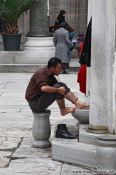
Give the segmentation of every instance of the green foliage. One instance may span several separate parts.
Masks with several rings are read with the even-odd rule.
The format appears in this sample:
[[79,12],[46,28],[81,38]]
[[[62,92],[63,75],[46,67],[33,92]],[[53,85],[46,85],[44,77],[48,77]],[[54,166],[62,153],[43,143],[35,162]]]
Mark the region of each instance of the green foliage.
[[6,32],[9,33],[17,33],[18,31],[17,21],[20,16],[21,15],[31,7],[32,3],[33,0],[0,0],[0,19],[1,19],[5,22],[6,26]]

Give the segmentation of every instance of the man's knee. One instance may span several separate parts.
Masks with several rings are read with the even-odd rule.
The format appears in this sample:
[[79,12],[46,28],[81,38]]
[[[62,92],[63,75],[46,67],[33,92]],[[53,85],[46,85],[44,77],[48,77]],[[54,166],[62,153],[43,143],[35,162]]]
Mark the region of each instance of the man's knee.
[[59,82],[61,86],[65,87],[66,91],[65,93],[68,93],[70,90],[65,83],[61,82]]
[[62,82],[58,82],[52,86],[57,87],[62,87],[62,86],[66,87],[68,86],[64,83]]

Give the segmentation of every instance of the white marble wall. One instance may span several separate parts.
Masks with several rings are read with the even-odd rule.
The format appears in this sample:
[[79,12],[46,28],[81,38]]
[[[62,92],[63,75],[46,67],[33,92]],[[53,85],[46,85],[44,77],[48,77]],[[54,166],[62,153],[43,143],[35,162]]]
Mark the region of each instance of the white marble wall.
[[114,132],[116,133],[116,51],[114,54],[115,58],[113,66],[113,95],[112,93],[113,97],[113,115],[112,128],[114,128]]
[[115,16],[116,8],[115,4],[116,4],[115,0],[92,0],[92,44],[91,65],[91,86],[90,111],[90,124],[95,125],[99,125],[108,126],[110,131],[112,131],[114,127],[113,123],[114,119],[113,110],[113,90],[112,92],[113,86],[113,69],[114,57],[115,37]]
[[89,22],[92,15],[92,4],[93,0],[88,0],[88,17],[87,18],[88,22]]

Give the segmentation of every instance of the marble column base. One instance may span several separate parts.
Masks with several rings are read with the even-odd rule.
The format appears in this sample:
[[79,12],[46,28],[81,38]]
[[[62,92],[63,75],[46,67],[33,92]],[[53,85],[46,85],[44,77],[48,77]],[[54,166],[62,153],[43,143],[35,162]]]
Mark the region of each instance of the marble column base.
[[105,175],[105,173],[109,175],[110,174],[115,174],[116,172],[116,137],[115,135],[111,135],[107,134],[109,135],[105,135],[98,137],[97,136],[98,147],[96,148],[97,164],[97,170],[102,173],[104,172]]
[[34,140],[33,145],[32,143],[32,147],[37,148],[46,148],[51,146],[51,144],[49,140]]
[[93,133],[101,134],[105,134],[108,133],[108,127],[100,125],[95,125],[97,126],[90,124],[88,128],[88,132]]
[[55,56],[55,48],[53,42],[53,37],[28,37],[27,36],[26,41],[24,45],[24,51],[29,51],[29,55],[31,55],[33,61],[36,58],[38,58],[38,60],[41,60],[39,61],[47,64],[48,60],[52,57]]

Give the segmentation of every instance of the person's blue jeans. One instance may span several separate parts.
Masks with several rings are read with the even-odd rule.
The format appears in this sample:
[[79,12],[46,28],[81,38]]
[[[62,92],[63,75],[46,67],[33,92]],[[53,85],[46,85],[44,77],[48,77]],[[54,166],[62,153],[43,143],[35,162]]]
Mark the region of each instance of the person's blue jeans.
[[74,31],[73,31],[71,32],[69,32],[69,38],[72,42],[73,37],[74,39],[75,33]]

